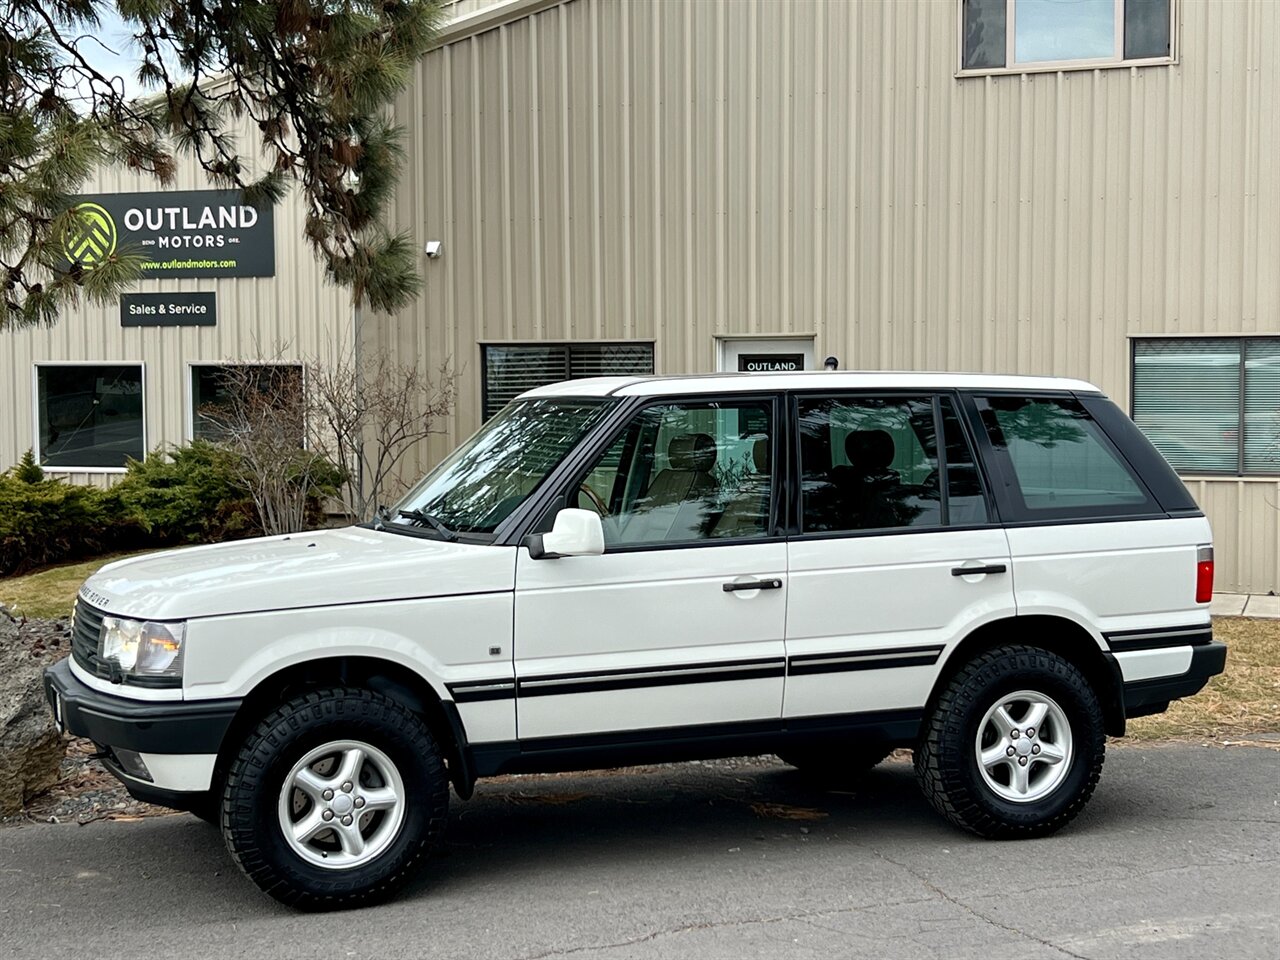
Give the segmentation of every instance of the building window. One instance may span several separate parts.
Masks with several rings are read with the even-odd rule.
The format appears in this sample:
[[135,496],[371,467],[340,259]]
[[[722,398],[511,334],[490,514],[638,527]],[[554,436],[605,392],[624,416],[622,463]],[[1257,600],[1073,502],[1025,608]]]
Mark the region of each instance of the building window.
[[1080,67],[1171,62],[1173,55],[1173,0],[961,0],[960,62],[962,71],[1022,71],[1046,68]]
[[1134,340],[1132,413],[1135,421],[1178,472],[1195,474],[1280,475],[1280,338],[1205,338],[1145,339]]
[[524,391],[564,380],[602,376],[629,375],[646,375],[654,373],[652,343],[622,342],[618,343],[549,343],[483,345],[483,413],[486,420]]
[[[217,441],[225,439],[231,422],[242,419],[246,411],[232,401],[236,391],[241,388],[253,390],[276,409],[301,410],[302,365],[297,364],[238,364],[234,365],[192,365],[191,370],[191,437],[196,440]],[[299,445],[302,440],[299,426]]]
[[123,469],[129,459],[143,460],[146,448],[144,427],[143,372],[142,365],[63,365],[41,364],[36,367],[37,444],[39,461],[43,466],[74,469]]

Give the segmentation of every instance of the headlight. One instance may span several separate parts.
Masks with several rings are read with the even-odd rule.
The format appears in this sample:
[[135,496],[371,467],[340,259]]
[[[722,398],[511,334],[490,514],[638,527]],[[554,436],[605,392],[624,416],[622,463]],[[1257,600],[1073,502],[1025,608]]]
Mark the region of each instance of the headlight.
[[103,618],[100,636],[100,653],[103,660],[115,662],[124,673],[142,676],[161,676],[180,677],[182,668],[181,655],[186,623],[143,622],[108,616]]

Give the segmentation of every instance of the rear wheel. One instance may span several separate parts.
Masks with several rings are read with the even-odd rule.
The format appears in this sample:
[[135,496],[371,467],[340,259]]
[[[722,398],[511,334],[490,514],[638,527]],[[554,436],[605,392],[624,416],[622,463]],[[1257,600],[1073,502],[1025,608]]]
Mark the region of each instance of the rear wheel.
[[1097,696],[1080,670],[1066,659],[1043,649],[1009,645],[982,654],[963,667],[942,692],[925,724],[915,755],[915,769],[923,791],[935,808],[954,824],[986,838],[1042,837],[1061,828],[1082,810],[1097,784],[1105,754],[1104,716]]
[[447,811],[448,783],[439,748],[421,720],[402,705],[371,691],[337,688],[306,694],[270,713],[248,738],[228,772],[221,810],[223,835],[238,866],[263,890],[284,903],[307,909],[332,909],[369,904],[390,896],[412,877],[443,830]]

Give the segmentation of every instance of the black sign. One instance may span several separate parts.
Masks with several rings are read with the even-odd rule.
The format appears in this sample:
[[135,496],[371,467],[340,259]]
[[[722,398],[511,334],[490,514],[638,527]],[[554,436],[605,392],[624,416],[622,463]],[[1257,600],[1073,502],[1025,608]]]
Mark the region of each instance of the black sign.
[[63,252],[68,261],[89,269],[118,250],[145,257],[141,278],[274,276],[274,210],[246,205],[237,191],[197,191],[89,195],[76,202],[81,215],[75,227],[63,239]]
[[173,293],[138,293],[121,295],[121,326],[126,327],[155,326],[214,326],[216,322],[216,294],[212,292],[177,292]]
[[804,354],[739,354],[738,359],[738,372],[785,372],[800,371],[804,369]]

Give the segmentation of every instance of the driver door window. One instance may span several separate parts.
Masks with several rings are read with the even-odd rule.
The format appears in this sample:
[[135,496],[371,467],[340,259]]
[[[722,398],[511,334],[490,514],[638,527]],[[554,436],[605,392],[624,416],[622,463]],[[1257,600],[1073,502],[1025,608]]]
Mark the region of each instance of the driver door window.
[[601,516],[607,548],[711,540],[762,538],[769,535],[773,489],[771,459],[774,426],[771,402],[762,399],[727,402],[693,402],[652,406],[640,412],[591,469],[576,490],[576,506],[597,511]]

